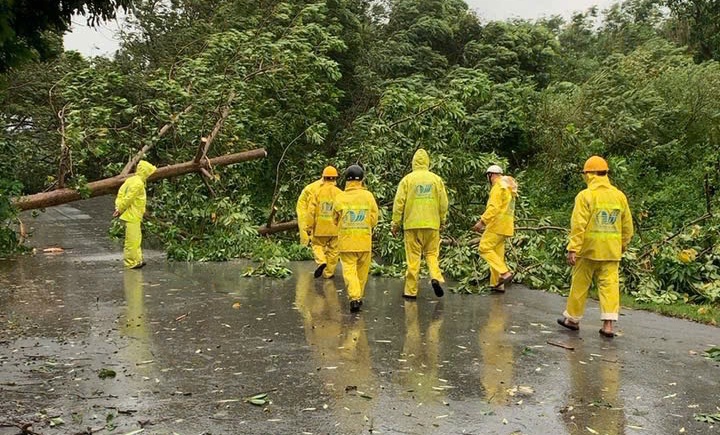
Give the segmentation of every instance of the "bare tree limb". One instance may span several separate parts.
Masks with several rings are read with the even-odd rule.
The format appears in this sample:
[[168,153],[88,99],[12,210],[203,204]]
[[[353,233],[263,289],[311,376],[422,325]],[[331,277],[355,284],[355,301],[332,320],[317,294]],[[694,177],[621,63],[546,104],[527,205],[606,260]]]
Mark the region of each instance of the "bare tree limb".
[[[152,142],[145,145],[126,165],[121,172],[120,175],[126,175],[130,173],[132,169],[146,154],[151,148],[153,148],[156,142]],[[170,131],[175,121],[192,110],[193,106],[189,104],[189,106],[179,113],[178,115],[174,116],[174,121],[169,122],[162,127],[158,132],[157,139],[161,138]]]
[[[153,181],[201,171],[202,167],[206,169],[212,166],[225,166],[247,161],[265,158],[267,154],[265,149],[261,148],[234,154],[230,154],[199,162],[192,161],[161,167],[155,173],[149,177],[148,181]],[[81,193],[72,189],[66,188],[17,198],[13,200],[15,206],[22,210],[45,208],[83,199]],[[100,196],[115,193],[122,184],[129,176],[118,175],[113,177],[89,183],[87,187],[90,197]]]
[[266,236],[281,232],[289,231],[298,229],[298,222],[295,220],[287,222],[280,223],[270,226],[263,226],[257,229],[260,235]]
[[199,162],[206,157],[210,147],[214,141],[222,127],[227,117],[229,116],[231,104],[235,96],[234,92],[231,93],[221,113],[221,115],[210,134],[206,138],[202,138],[198,150],[194,159],[195,162]]
[[280,167],[285,157],[287,152],[292,145],[297,142],[300,138],[306,134],[308,130],[314,126],[314,124],[303,131],[303,132],[298,135],[287,145],[285,147],[276,167],[276,174],[275,185],[272,202],[271,201],[270,212],[269,217],[266,225],[268,228],[272,226],[272,221],[275,215],[276,211],[276,204],[279,197],[279,189],[280,171]]
[[71,151],[66,142],[65,125],[65,112],[69,104],[66,104],[57,114],[60,124],[60,153],[57,178],[57,188],[64,188],[65,186],[66,177],[68,174],[72,175],[72,168]]

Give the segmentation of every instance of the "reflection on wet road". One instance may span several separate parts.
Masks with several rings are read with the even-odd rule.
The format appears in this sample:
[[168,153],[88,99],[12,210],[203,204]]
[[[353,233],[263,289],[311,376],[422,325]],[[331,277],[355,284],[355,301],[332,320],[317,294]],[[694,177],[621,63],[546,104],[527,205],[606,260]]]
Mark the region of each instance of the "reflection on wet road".
[[331,398],[330,409],[333,414],[333,427],[340,433],[362,433],[372,427],[372,398],[377,396],[379,386],[377,378],[374,376],[364,316],[356,315],[342,315],[343,311],[334,281],[326,280],[316,287],[314,277],[306,272],[297,278],[295,302],[303,318],[305,335],[319,369],[319,376],[323,384],[323,389]]
[[[350,315],[342,280],[313,279],[313,263],[293,263],[294,277],[284,280],[242,278],[245,263],[203,264],[167,263],[160,252],[145,251],[150,265],[141,271],[124,271],[121,266],[121,247],[106,240],[106,205],[94,200],[57,214],[51,211],[32,222],[36,246],[59,245],[67,248],[65,254],[27,256],[0,262],[0,421],[35,422],[34,430],[44,434],[76,433],[90,428],[126,433],[145,427],[145,433],[340,434],[624,434],[717,433],[718,428],[694,420],[694,413],[715,413],[720,405],[720,366],[700,356],[707,347],[720,344],[718,329],[629,310],[618,325],[623,335],[612,342],[601,338],[591,320],[597,317],[597,304],[589,304],[587,328],[577,333],[558,330],[553,320],[565,304],[561,297],[516,286],[504,295],[466,296],[449,294],[440,301],[427,291],[416,301],[403,301],[401,280],[370,278],[362,313]],[[266,392],[269,402],[258,407],[246,402],[247,397]],[[114,378],[99,379],[103,368],[117,372]],[[547,344],[548,339],[574,347],[572,351]],[[50,418],[61,417],[65,423],[50,428]],[[0,435],[17,432],[16,428],[0,428]]]
[[603,350],[603,354],[591,354],[582,346],[578,346],[577,350],[567,358],[570,368],[570,390],[567,396],[567,405],[561,411],[569,434],[585,434],[594,431],[598,433],[610,435],[622,435],[626,433],[625,409],[620,394],[621,388],[620,369],[622,362],[618,360],[614,341]]
[[482,356],[482,377],[481,381],[486,401],[495,404],[507,404],[513,379],[513,367],[515,363],[513,356],[513,348],[508,339],[506,331],[508,329],[509,309],[504,306],[504,298],[492,298],[487,321],[478,334],[478,341]]

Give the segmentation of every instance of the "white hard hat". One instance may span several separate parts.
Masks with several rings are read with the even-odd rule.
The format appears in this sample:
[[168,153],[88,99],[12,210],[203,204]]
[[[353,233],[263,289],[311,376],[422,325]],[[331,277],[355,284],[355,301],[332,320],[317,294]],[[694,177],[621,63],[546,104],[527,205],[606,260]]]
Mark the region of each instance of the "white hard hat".
[[497,165],[493,165],[489,166],[486,172],[486,174],[503,174],[503,171],[501,167]]

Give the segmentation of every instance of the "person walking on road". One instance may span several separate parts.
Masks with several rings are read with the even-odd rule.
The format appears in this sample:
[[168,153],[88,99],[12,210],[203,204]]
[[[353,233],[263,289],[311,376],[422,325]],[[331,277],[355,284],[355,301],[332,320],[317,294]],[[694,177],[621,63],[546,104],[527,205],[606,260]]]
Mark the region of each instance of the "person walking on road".
[[609,182],[608,175],[609,167],[606,161],[598,156],[592,156],[586,161],[583,171],[585,181],[588,187],[577,195],[571,219],[570,239],[567,248],[567,263],[573,267],[571,288],[563,318],[557,320],[560,325],[571,330],[577,330],[584,313],[589,288],[594,279],[597,283],[603,327],[598,332],[605,337],[614,337],[613,322],[618,320],[620,304],[619,283],[619,267],[621,258],[632,238],[634,229],[630,210],[626,196]]
[[146,265],[143,259],[141,246],[142,238],[141,223],[145,214],[147,201],[145,188],[148,177],[158,169],[149,162],[142,160],[137,165],[135,174],[127,179],[119,189],[115,202],[113,217],[118,217],[125,222],[126,229],[124,247],[124,267],[131,269],[139,269]]
[[322,185],[323,179],[321,178],[304,187],[296,203],[296,210],[300,241],[302,246],[309,246],[312,237],[304,230],[307,226],[307,221],[309,209],[309,203],[311,198]]
[[305,231],[311,239],[311,244],[314,257],[318,266],[314,274],[315,278],[322,276],[327,279],[333,278],[339,255],[338,248],[338,229],[333,216],[333,208],[335,197],[342,192],[336,185],[338,172],[336,168],[329,166],[323,170],[323,182],[314,194],[310,195]]
[[363,186],[364,172],[363,168],[357,165],[352,165],[345,171],[346,183],[345,191],[338,194],[335,198],[333,209],[335,222],[338,226],[338,247],[342,264],[343,275],[350,303],[350,312],[358,312],[362,304],[372,258],[372,238],[373,230],[378,222],[378,208],[374,195]]
[[437,297],[442,297],[444,293],[441,283],[445,282],[439,265],[440,229],[445,225],[448,212],[448,196],[443,180],[438,176],[430,171],[430,157],[424,149],[418,149],[414,155],[412,163],[412,172],[404,177],[399,184],[394,200],[391,229],[393,236],[397,236],[401,228],[404,233],[405,250],[407,267],[403,297],[416,300],[418,291],[418,282],[421,258],[425,257],[430,272],[431,284]]
[[478,232],[484,232],[479,243],[480,256],[490,265],[490,287],[492,291],[505,292],[506,286],[511,283],[513,276],[505,261],[505,240],[514,234],[514,220],[515,204],[517,196],[517,184],[513,177],[503,175],[503,169],[497,165],[491,165],[486,172],[487,179],[492,186],[485,211],[472,230]]

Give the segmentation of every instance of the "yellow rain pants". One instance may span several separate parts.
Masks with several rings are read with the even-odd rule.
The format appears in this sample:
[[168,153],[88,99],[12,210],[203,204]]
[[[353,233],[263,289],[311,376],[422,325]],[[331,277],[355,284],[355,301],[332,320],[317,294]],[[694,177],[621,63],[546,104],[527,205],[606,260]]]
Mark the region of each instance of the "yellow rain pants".
[[372,258],[371,252],[340,252],[340,259],[342,262],[343,276],[349,300],[351,301],[363,299],[365,292],[365,288],[367,281]]
[[126,222],[126,229],[124,247],[124,266],[127,268],[132,268],[142,264],[143,258],[141,247],[142,239],[141,222]]
[[601,320],[618,320],[620,304],[619,285],[619,261],[597,261],[584,258],[578,258],[572,272],[572,280],[570,293],[567,300],[567,304],[564,316],[574,322],[578,322],[582,319],[589,290],[594,278],[596,278],[600,303]]
[[314,255],[315,261],[318,265],[325,264],[327,265],[323,273],[323,278],[331,278],[334,274],[339,259],[338,242],[338,236],[314,236],[312,240],[312,250]]
[[410,296],[416,296],[418,292],[418,282],[421,258],[424,254],[427,263],[431,278],[443,283],[444,279],[439,264],[440,232],[436,229],[406,229],[404,232],[405,248],[407,267],[405,282],[404,294]]
[[479,245],[480,256],[487,262],[490,267],[490,285],[494,286],[498,285],[501,275],[509,271],[509,269],[505,261],[505,244],[506,236],[490,232],[486,230],[482,236]]

